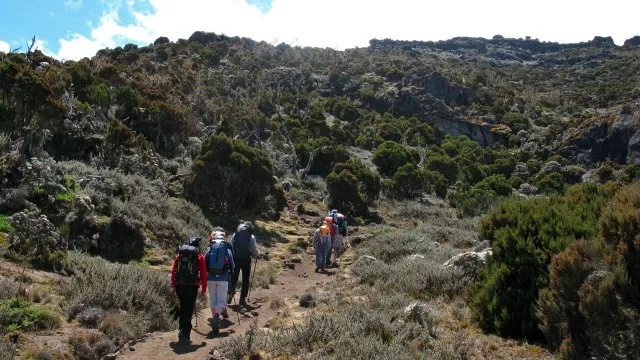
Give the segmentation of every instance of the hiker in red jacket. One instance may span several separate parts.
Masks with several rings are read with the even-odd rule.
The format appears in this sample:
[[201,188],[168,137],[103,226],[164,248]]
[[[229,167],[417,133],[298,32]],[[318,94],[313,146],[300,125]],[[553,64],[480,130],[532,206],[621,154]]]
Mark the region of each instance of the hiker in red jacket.
[[178,339],[180,343],[190,343],[191,319],[194,311],[197,298],[198,287],[202,287],[202,294],[205,295],[207,290],[207,274],[205,261],[203,256],[199,250],[200,237],[190,237],[183,245],[179,246],[177,255],[174,260],[171,276],[171,285],[174,289],[174,293],[178,296],[180,304],[179,313],[179,328]]

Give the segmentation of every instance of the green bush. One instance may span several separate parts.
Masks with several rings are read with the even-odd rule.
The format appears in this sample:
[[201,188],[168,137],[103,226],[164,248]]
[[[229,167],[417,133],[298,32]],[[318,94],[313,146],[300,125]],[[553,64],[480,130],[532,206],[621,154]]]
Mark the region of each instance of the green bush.
[[426,163],[426,167],[427,169],[441,173],[447,180],[449,184],[453,184],[456,180],[458,176],[458,171],[459,171],[457,163],[453,159],[446,155],[434,155],[429,156]]
[[372,159],[373,163],[377,166],[381,174],[388,176],[393,176],[398,168],[408,163],[418,163],[415,160],[415,156],[410,150],[399,144],[393,141],[384,141],[376,150]]
[[0,215],[0,232],[8,232],[12,230],[12,228],[11,224],[7,219],[5,215]]
[[599,235],[597,239],[575,242],[564,251],[554,257],[549,269],[550,274],[549,287],[541,292],[537,307],[540,327],[551,348],[560,352],[561,357],[567,359],[598,358],[633,358],[637,351],[635,341],[640,335],[640,326],[637,320],[640,316],[640,269],[638,251],[640,247],[640,183],[634,183],[619,190],[614,198],[603,208],[599,223]]
[[511,199],[502,203],[481,221],[481,237],[490,240],[494,255],[488,259],[487,265],[478,271],[478,275],[470,289],[472,311],[483,330],[504,336],[542,339],[535,307],[539,291],[547,286],[549,278],[548,267],[552,256],[564,250],[569,244],[577,239],[588,238],[596,234],[599,213],[606,200],[612,196],[613,192],[611,188],[588,184],[570,188],[566,196],[556,196],[548,198]]
[[494,192],[500,196],[507,196],[511,194],[512,188],[509,182],[503,175],[492,175],[487,177],[479,183],[475,185],[476,188],[486,190],[490,190]]
[[333,172],[328,175],[326,179],[327,187],[329,194],[330,208],[344,209],[343,211],[350,212],[356,216],[362,216],[367,214],[367,205],[360,195],[358,178],[352,173],[351,169],[337,165],[336,168],[340,173]]
[[250,209],[260,204],[267,195],[275,192],[272,166],[265,151],[250,147],[240,140],[230,139],[225,136],[213,136],[204,141],[201,151],[194,161],[191,175],[186,179],[185,189],[189,198],[204,209],[213,209],[217,212],[229,212],[233,213],[245,209]]
[[448,190],[448,181],[441,173],[434,171],[425,170],[424,172],[425,184],[427,191],[435,193],[439,197],[443,199],[446,198]]
[[0,301],[0,325],[9,332],[14,331],[30,331],[52,329],[59,327],[60,323],[59,315],[44,307],[36,305],[25,299],[17,298],[13,298]]
[[549,193],[562,193],[564,190],[564,177],[561,173],[557,172],[553,172],[551,173],[545,174],[540,177],[533,182],[533,185],[537,187],[540,192]]
[[425,187],[424,170],[417,168],[414,164],[408,163],[399,168],[393,176],[392,180],[389,184],[388,195],[395,198],[402,199],[409,199],[420,195],[423,191]]

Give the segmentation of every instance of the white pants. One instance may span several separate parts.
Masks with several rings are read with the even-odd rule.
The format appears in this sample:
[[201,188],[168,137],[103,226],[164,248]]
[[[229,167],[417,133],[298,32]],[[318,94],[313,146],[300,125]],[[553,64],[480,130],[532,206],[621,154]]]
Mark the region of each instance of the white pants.
[[209,293],[210,301],[210,306],[213,312],[220,314],[226,307],[226,300],[228,289],[228,281],[208,281],[207,284]]

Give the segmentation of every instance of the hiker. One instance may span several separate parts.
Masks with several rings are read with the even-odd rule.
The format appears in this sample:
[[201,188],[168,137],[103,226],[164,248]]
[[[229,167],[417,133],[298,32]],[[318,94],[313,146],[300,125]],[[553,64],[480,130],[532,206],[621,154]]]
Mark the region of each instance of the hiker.
[[207,270],[207,281],[210,299],[210,305],[212,316],[210,323],[214,333],[218,333],[220,328],[220,315],[228,319],[228,314],[226,308],[226,297],[228,293],[228,282],[235,269],[232,252],[227,244],[224,232],[218,231],[211,234],[213,235],[210,246],[204,258]]
[[255,237],[252,233],[252,226],[250,222],[244,222],[239,225],[236,231],[233,235],[230,242],[233,250],[233,258],[236,270],[233,272],[227,300],[227,304],[230,304],[235,294],[237,284],[240,272],[242,272],[242,284],[239,305],[243,306],[247,305],[246,298],[248,294],[250,284],[251,262],[253,257],[258,259],[260,255],[257,246],[257,242]]
[[344,244],[344,240],[347,235],[347,225],[346,216],[342,214],[338,213],[336,220],[336,225],[338,229],[337,234],[337,238],[334,248],[335,252],[334,259],[338,259],[341,254],[343,250]]
[[179,310],[179,327],[178,340],[182,343],[191,343],[190,334],[192,328],[191,321],[194,311],[199,287],[202,287],[202,294],[205,295],[207,290],[207,275],[205,263],[203,255],[199,251],[200,237],[190,237],[183,245],[179,246],[178,251],[173,263],[171,275],[171,286],[173,287],[174,293],[178,296],[180,305]]
[[336,218],[332,216],[331,217],[331,222],[328,222],[328,229],[329,227],[331,241],[330,245],[327,250],[326,248],[327,253],[325,258],[327,267],[331,267],[332,265],[331,256],[334,248],[336,247],[338,238],[338,228],[336,222]]
[[315,271],[324,272],[327,265],[327,252],[331,250],[331,237],[330,230],[327,224],[326,219],[321,225],[315,232],[312,240],[312,244],[316,251],[316,267]]
[[[227,241],[227,236],[223,228],[217,227],[211,232],[210,237],[210,246],[212,242],[213,244],[214,239],[223,241],[222,244],[233,254],[232,246],[228,240]],[[222,317],[226,319],[229,318],[228,310],[225,306],[221,313]],[[208,254],[210,247],[204,252]],[[227,281],[227,287],[228,289],[228,284],[230,277]]]

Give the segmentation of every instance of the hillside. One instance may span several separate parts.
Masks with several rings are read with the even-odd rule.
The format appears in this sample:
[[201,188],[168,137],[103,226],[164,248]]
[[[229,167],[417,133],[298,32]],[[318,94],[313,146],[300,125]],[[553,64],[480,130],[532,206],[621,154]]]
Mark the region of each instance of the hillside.
[[[197,31],[189,39],[172,42],[162,36],[145,48],[132,45],[99,51],[93,58],[62,62],[38,52],[0,54],[0,281],[7,290],[0,291],[1,354],[17,351],[22,358],[33,358],[46,349],[75,358],[100,358],[145,335],[150,344],[176,328],[168,313],[174,301],[165,280],[177,245],[193,234],[203,236],[219,225],[231,233],[241,218],[254,221],[260,244],[269,253],[259,282],[264,288],[295,277],[312,257],[308,240],[321,215],[338,207],[360,231],[331,283],[305,280],[282,300],[266,289],[277,326],[256,336],[253,328],[246,349],[242,338],[213,346],[231,358],[262,351],[264,356],[359,357],[397,353],[399,357],[420,358],[434,348],[441,358],[552,357],[600,356],[625,359],[640,333],[631,324],[640,312],[635,284],[637,237],[637,199],[634,182],[640,179],[640,44],[637,36],[617,47],[608,36],[577,44],[547,43],[533,39],[459,38],[436,42],[371,40],[369,47],[344,50],[292,47]],[[620,326],[608,329],[614,336],[594,345],[604,334],[600,314],[615,315]],[[338,329],[367,339],[358,345],[329,334]],[[300,291],[317,300],[318,309],[295,303]],[[301,331],[318,339],[301,347],[290,331]],[[406,318],[402,311],[417,301],[421,307]],[[442,265],[460,252],[465,254],[456,266]],[[314,334],[308,324],[323,324],[324,333]],[[375,296],[391,286],[398,296]],[[608,293],[619,296],[604,303],[595,300]],[[104,287],[104,294],[84,290],[93,287]],[[570,268],[580,258],[585,268]],[[383,250],[386,241],[400,244]],[[562,282],[575,275],[576,283]]]

